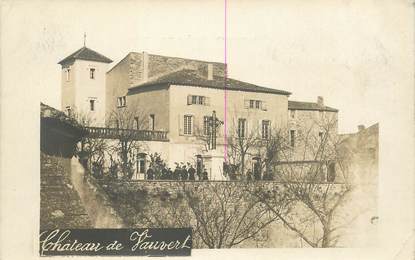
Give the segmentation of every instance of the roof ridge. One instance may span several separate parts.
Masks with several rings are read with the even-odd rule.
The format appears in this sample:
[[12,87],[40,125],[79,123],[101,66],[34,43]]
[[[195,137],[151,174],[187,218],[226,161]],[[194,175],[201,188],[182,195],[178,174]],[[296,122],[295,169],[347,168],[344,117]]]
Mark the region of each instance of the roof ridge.
[[[290,104],[293,105],[297,105],[297,107],[293,108],[291,106],[291,109],[300,110],[321,110],[334,111],[338,111],[338,109],[331,107],[325,105],[321,106],[316,102],[304,101],[288,100],[288,107],[290,110]],[[311,107],[299,107],[302,105],[314,105]]]
[[[175,71],[153,79],[149,81],[140,83],[128,89],[133,90],[140,87],[161,84],[170,84],[192,86],[206,87],[211,88],[233,90],[251,92],[268,93],[273,94],[288,95],[292,94],[290,92],[282,90],[266,87],[259,86],[251,83],[241,81],[231,78],[222,77],[217,75],[211,80],[199,74],[197,70],[188,68],[183,68],[183,69]],[[227,83],[226,88],[223,83],[223,82]]]
[[68,61],[76,59],[95,61],[107,63],[111,63],[113,61],[112,60],[101,54],[85,46],[83,46],[83,47],[74,52],[59,62],[58,63],[58,64],[62,64]]
[[157,54],[151,53],[144,51],[140,52],[136,51],[130,51],[127,55],[132,53],[141,54],[144,52],[148,54],[149,55],[162,57],[171,58],[187,60],[194,61],[209,63],[211,63],[225,65],[225,63],[224,62],[214,61],[208,61],[200,59],[189,58],[185,58],[177,56],[172,56]]

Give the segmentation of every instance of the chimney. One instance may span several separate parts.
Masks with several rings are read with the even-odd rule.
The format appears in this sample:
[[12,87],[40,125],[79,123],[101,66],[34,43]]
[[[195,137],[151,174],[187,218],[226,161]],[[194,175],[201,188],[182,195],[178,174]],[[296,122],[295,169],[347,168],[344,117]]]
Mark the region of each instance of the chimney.
[[146,52],[142,52],[142,81],[145,82],[148,80],[148,66],[149,60],[148,53]]
[[213,64],[208,64],[208,74],[207,79],[209,80],[213,80]]
[[360,132],[364,130],[365,129],[365,125],[361,125],[363,124],[359,125],[358,126],[358,132]]
[[318,106],[323,107],[324,107],[324,98],[322,96],[318,96],[317,98],[317,102]]

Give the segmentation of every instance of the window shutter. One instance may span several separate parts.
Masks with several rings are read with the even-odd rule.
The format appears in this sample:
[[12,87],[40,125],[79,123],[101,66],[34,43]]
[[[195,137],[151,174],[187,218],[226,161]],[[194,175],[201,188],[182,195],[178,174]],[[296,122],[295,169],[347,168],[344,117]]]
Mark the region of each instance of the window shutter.
[[205,104],[206,106],[210,106],[210,97],[205,97]]
[[193,115],[191,118],[192,121],[191,124],[192,122],[191,127],[191,135],[193,135],[194,137],[195,133],[195,129],[197,126],[197,118]]
[[244,100],[244,108],[247,109],[248,109],[250,104],[249,105],[250,100]]
[[188,95],[187,98],[187,105],[191,105],[192,103],[192,95]]
[[267,111],[267,106],[266,101],[262,101],[261,107],[262,105],[262,110]]

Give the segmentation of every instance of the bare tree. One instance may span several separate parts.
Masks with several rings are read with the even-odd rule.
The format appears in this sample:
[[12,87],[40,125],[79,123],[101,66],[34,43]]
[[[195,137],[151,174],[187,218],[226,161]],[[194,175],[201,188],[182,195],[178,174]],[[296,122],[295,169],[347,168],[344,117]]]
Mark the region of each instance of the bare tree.
[[244,118],[242,119],[236,119],[239,121],[234,121],[227,140],[228,152],[227,157],[230,164],[234,165],[239,173],[244,178],[248,158],[258,145],[260,145],[259,130],[258,126],[255,125],[250,127],[250,131],[248,128],[249,118]]
[[260,243],[266,243],[268,239],[268,226],[278,218],[263,205],[257,197],[250,195],[257,189],[261,190],[268,187],[260,187],[252,183],[242,182],[205,182],[197,184],[193,183],[185,183],[171,182],[169,188],[169,192],[165,191],[160,194],[161,200],[148,200],[146,206],[137,210],[137,216],[135,225],[141,226],[162,227],[191,227],[193,231],[193,242],[195,248],[230,248],[245,245],[256,246]]
[[[290,143],[281,146],[278,156],[281,160],[277,164],[278,178],[282,183],[289,202],[293,210],[283,214],[277,209],[281,206],[272,199],[276,196],[259,192],[255,194],[268,209],[276,215],[284,224],[287,228],[295,233],[311,247],[334,247],[342,234],[341,229],[345,227],[345,222],[341,220],[339,210],[347,200],[352,188],[348,181],[346,173],[347,169],[347,153],[340,154],[338,148],[339,140],[334,129],[337,125],[336,119],[316,123],[309,129],[305,129],[298,136],[296,146],[300,148],[296,150],[290,147]],[[320,131],[316,134],[316,127]],[[281,140],[288,140],[282,136]]]
[[[107,151],[108,147],[107,141],[104,139],[95,138],[91,138],[86,135],[82,137],[77,153],[84,167],[92,171],[93,165],[97,166],[97,168],[103,168],[104,164],[105,156],[105,152]],[[83,127],[93,127],[96,123],[96,119],[89,114],[84,112],[73,110],[70,115],[73,118]],[[101,170],[99,173],[97,172],[96,174],[102,174]]]
[[267,238],[267,231],[266,227],[276,219],[255,197],[249,195],[250,193],[246,190],[254,188],[249,183],[243,182],[217,183],[209,182],[197,188],[197,192],[191,187],[183,186],[186,200],[190,209],[194,216],[199,237],[208,248],[229,248],[237,246],[248,240],[254,240],[257,242]]
[[258,145],[256,146],[257,152],[256,152],[258,157],[261,158],[261,168],[263,173],[263,180],[275,180],[275,175],[277,168],[278,163],[282,160],[281,155],[283,150],[287,149],[287,131],[285,128],[275,127],[271,129],[270,128],[267,138],[264,138],[258,142]]
[[135,130],[144,130],[148,129],[148,114],[142,111],[130,110],[126,108],[120,108],[112,111],[107,119],[107,127],[117,129],[117,133],[115,137],[114,136],[115,142],[111,142],[108,149],[108,153],[111,157],[111,163],[116,163],[120,165],[123,178],[127,179],[131,179],[133,175],[133,165],[137,158],[139,151],[144,146],[143,142],[139,140],[139,133]]

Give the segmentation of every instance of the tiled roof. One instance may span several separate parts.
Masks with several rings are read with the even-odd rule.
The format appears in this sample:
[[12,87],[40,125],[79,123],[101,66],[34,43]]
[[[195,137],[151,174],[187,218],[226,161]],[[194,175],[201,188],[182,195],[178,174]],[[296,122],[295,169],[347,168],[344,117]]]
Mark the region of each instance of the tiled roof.
[[[212,80],[208,80],[207,78],[200,75],[194,70],[185,69],[165,75],[158,78],[131,88],[129,90],[129,94],[133,94],[135,89],[141,88],[145,86],[151,86],[161,84],[194,86],[210,88],[221,89],[225,89],[224,85],[225,79],[222,77],[214,76]],[[263,87],[252,84],[229,78],[226,79],[227,85],[226,90],[232,90],[253,92],[268,93],[284,95],[290,95],[291,93],[286,91]]]
[[288,109],[295,110],[310,110],[323,111],[338,112],[338,109],[333,108],[326,106],[320,106],[319,104],[311,102],[290,101],[289,101],[288,102]]
[[58,64],[62,64],[72,60],[78,59],[82,60],[95,61],[107,63],[111,63],[113,61],[112,60],[99,53],[92,50],[86,47],[82,47],[82,48],[73,53],[59,62]]

